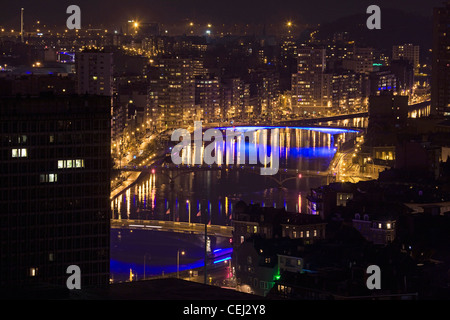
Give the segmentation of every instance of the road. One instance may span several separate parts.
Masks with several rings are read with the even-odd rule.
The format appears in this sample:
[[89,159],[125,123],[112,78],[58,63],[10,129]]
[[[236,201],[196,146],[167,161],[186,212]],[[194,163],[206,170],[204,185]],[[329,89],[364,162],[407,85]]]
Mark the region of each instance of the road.
[[[111,228],[128,229],[135,229],[159,231],[165,231],[185,233],[196,234],[204,234],[205,229],[205,225],[198,223],[180,222],[170,221],[148,220],[111,219]],[[207,225],[207,231],[208,235],[214,236],[227,237],[232,237],[233,227],[229,226],[211,225]]]

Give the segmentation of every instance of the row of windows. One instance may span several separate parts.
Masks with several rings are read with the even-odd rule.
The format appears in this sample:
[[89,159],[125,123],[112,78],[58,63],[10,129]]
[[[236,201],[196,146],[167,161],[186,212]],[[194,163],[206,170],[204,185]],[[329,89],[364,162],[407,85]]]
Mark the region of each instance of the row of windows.
[[66,168],[84,168],[84,160],[82,159],[78,159],[74,160],[58,160],[58,167],[59,169]]
[[57,174],[41,174],[40,177],[40,182],[43,183],[50,183],[57,182]]
[[299,258],[291,257],[280,257],[280,264],[284,265],[285,266],[293,266],[291,267],[299,266],[297,267],[301,266],[302,262],[303,261]]
[[105,119],[86,119],[64,120],[60,120],[56,121],[52,119],[48,119],[47,121],[41,121],[37,120],[33,121],[8,121],[0,122],[0,131],[3,133],[37,132],[60,131],[72,130],[77,131],[93,130],[106,129],[110,127],[109,120]]
[[304,238],[304,237],[309,238],[312,233],[312,237],[316,237],[320,234],[321,236],[321,230],[317,231],[319,230],[314,229],[311,233],[309,230],[297,232],[298,231],[293,231],[292,233],[292,237],[295,238],[299,238],[297,237]]
[[[17,230],[15,226],[33,225],[24,232],[29,237],[45,237],[44,240],[53,237],[64,235],[65,236],[89,234],[93,234],[98,235],[109,229],[109,214],[108,210],[105,206],[101,207],[99,204],[98,209],[86,210],[84,208],[77,210],[61,210],[50,212],[41,212],[34,210],[30,213],[23,214],[23,210],[18,214],[4,215],[0,216],[0,222],[2,226],[0,235],[0,239],[13,241],[13,239],[8,237],[8,228],[11,227],[10,232]],[[83,205],[89,205],[94,201],[83,201]],[[16,240],[23,240],[22,236]],[[93,207],[97,204],[93,202]],[[64,215],[60,213],[64,211]],[[22,233],[17,231],[18,234]]]
[[5,141],[11,144],[15,143],[19,144],[26,143],[27,141],[27,136],[25,135],[20,135],[16,136],[5,136],[3,137],[3,141]]
[[26,148],[23,148],[19,149],[12,149],[12,157],[14,158],[23,157],[27,157],[27,150]]
[[83,134],[75,132],[71,133],[52,133],[34,134],[29,137],[25,135],[7,136],[6,135],[2,136],[0,141],[2,145],[6,146],[11,145],[22,145],[47,146],[50,144],[54,144],[58,145],[61,144],[65,145],[70,144],[78,144],[82,145],[89,144],[95,144],[105,142],[105,144],[108,140],[108,134],[97,131],[91,132],[85,131]]

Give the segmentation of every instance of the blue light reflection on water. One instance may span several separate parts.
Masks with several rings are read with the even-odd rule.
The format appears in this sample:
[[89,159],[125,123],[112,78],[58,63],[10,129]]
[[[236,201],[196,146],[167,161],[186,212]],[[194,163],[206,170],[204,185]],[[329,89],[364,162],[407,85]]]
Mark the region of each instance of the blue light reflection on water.
[[[143,261],[142,263],[121,261],[110,259],[110,269],[113,276],[114,281],[125,281],[129,280],[130,269],[133,274],[137,275],[137,280],[142,279],[144,276],[143,267],[144,269]],[[177,265],[145,265],[145,277],[148,277],[166,275],[177,272]],[[200,259],[192,263],[186,264],[180,264],[179,271],[194,269],[204,267],[204,259]],[[229,258],[231,259],[231,255]]]
[[[204,238],[200,235],[183,235],[158,231],[138,230],[125,230],[111,229],[111,246],[110,269],[111,275],[114,282],[128,281],[130,277],[130,271],[137,276],[137,280],[143,279],[144,273],[144,261],[145,263],[145,277],[166,275],[177,272],[177,250],[184,251],[184,255],[180,254],[179,267],[180,271],[204,267]],[[208,264],[217,264],[220,260],[225,261],[230,260],[232,253],[232,249],[227,239],[223,238],[215,238],[211,243],[211,252],[209,256]]]
[[[295,212],[304,212],[306,205],[306,195],[310,190],[324,183],[324,177],[304,177],[300,179],[288,181],[282,188],[278,188],[270,178],[255,174],[231,170],[226,172],[220,171],[202,171],[178,176],[173,190],[170,186],[168,178],[162,174],[156,173],[145,176],[133,186],[114,199],[112,205],[113,218],[132,219],[183,221],[187,222],[191,212],[191,222],[201,222],[197,214],[201,209],[205,209],[212,224],[227,225],[231,224],[234,203],[240,200],[250,203],[259,203],[263,205],[286,209]],[[174,239],[152,240],[144,238],[137,242],[130,242],[124,238],[122,244],[111,248],[111,270],[116,279],[128,280],[131,267],[133,273],[137,273],[139,278],[143,277],[144,254],[151,253],[153,258],[146,264],[146,275],[160,275],[163,271],[167,273],[176,272],[176,252],[175,245],[167,247],[170,243],[174,243]],[[297,130],[284,131],[284,143],[280,151],[280,173],[286,168],[317,171],[326,169],[335,153],[335,134],[349,132],[341,129],[333,130],[327,129],[328,132],[318,132],[320,128],[314,131]],[[181,260],[180,270],[203,266],[203,246],[186,242],[191,248],[185,250],[190,253]],[[160,252],[150,253],[156,248],[160,248]],[[175,241],[178,247],[180,242]],[[143,247],[142,242],[148,245]],[[157,256],[162,257],[156,261]],[[228,258],[224,256],[219,259]],[[119,250],[123,246],[127,247]]]
[[[280,190],[272,178],[259,175],[258,165],[250,165],[247,153],[245,163],[247,168],[256,168],[254,173],[235,170],[225,171],[201,171],[180,175],[177,179],[173,189],[169,186],[168,179],[164,174],[152,174],[141,179],[145,183],[130,188],[130,193],[126,196],[126,192],[114,199],[112,205],[114,219],[122,218],[155,220],[188,221],[190,212],[191,222],[201,222],[197,214],[201,209],[205,209],[213,224],[230,225],[233,206],[237,201],[242,200],[248,203],[258,203],[271,206],[284,207],[289,211],[298,212],[306,212],[306,195],[311,189],[327,182],[323,177],[303,177],[297,181],[293,180],[286,182]],[[350,130],[330,128],[314,128],[316,131],[308,130],[300,127],[280,129],[280,142],[279,173],[283,174],[287,169],[306,170],[313,172],[327,170],[329,164],[336,152],[336,145],[341,136],[353,135],[354,130]],[[244,141],[245,149],[248,153],[250,142]],[[234,162],[238,158],[234,148]],[[207,200],[202,204],[202,198]],[[323,130],[328,133],[318,131]]]

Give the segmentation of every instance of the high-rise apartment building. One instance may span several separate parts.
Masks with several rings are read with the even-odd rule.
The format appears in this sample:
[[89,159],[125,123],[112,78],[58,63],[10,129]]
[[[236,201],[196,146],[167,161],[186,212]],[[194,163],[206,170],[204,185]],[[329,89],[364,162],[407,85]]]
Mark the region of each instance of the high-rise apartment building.
[[189,123],[193,120],[195,108],[195,81],[191,59],[176,57],[163,58],[158,61],[149,73],[149,78],[148,101],[147,106],[149,114],[151,114],[159,129],[179,128]]
[[353,108],[359,107],[363,102],[364,98],[363,91],[363,87],[364,75],[360,73],[356,73],[351,71],[343,70],[345,71],[338,72],[331,74],[331,82],[330,86],[331,90],[331,96],[332,106],[334,111],[341,112],[347,112]]
[[67,268],[72,265],[79,266],[81,273],[81,287],[107,285],[109,280],[110,196],[110,170],[111,166],[110,147],[110,101],[109,97],[91,96],[47,96],[49,97],[7,98],[0,99],[0,191],[0,288],[28,289],[32,286],[58,286],[66,288]]
[[323,111],[328,105],[328,99],[326,99],[326,81],[325,77],[326,59],[326,50],[317,48],[307,47],[300,47],[298,50],[298,62],[297,73],[292,75],[292,104],[294,108],[297,108],[297,112],[304,112]]
[[434,9],[433,22],[433,47],[432,51],[433,55],[432,66],[431,102],[431,114],[448,116],[450,113],[450,1],[448,1],[444,7],[439,7]]
[[244,97],[244,86],[243,81],[239,78],[222,78],[221,85],[221,105],[224,110],[225,118],[228,119],[240,119],[243,115],[245,110]]
[[393,92],[397,91],[397,79],[394,73],[389,70],[385,70],[381,71],[373,72],[369,75],[369,95],[378,95],[384,91],[389,91]]
[[369,106],[368,110],[369,116],[369,131],[373,129],[373,128],[379,132],[389,132],[405,125],[408,117],[408,96],[394,95],[392,91],[383,91],[378,95],[373,95],[369,97]]
[[201,111],[202,119],[208,122],[212,122],[219,119],[223,119],[223,109],[221,109],[220,100],[220,82],[218,77],[210,76],[197,76],[195,80],[195,104]]
[[78,81],[78,94],[84,94],[113,96],[113,54],[111,53],[100,50],[85,50],[76,54],[75,62],[76,64],[76,70]]
[[354,47],[352,53],[348,55],[348,57],[342,61],[342,65],[344,69],[350,70],[356,73],[368,74],[373,71],[373,48],[358,47]]
[[401,45],[394,45],[393,47],[392,56],[392,60],[405,60],[412,64],[414,69],[414,74],[418,73],[420,69],[420,59],[419,61],[420,53],[420,48],[418,45],[408,44],[403,44]]

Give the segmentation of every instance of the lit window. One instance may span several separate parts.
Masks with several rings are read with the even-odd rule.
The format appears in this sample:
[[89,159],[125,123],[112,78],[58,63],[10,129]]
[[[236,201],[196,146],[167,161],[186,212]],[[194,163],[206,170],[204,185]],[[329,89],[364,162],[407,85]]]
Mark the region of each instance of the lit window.
[[23,149],[12,149],[12,156],[13,158],[20,157],[27,157],[27,149],[25,148],[21,148]]
[[254,226],[253,231],[255,233],[257,233],[257,226]]
[[303,238],[303,231],[301,231],[300,234],[300,238]]
[[58,160],[58,167],[59,169],[64,168],[84,168],[84,160],[82,159],[78,159],[74,160]]
[[21,135],[23,136],[19,136],[18,139],[18,143],[25,143],[27,140],[27,136],[25,135]]
[[387,223],[386,226],[387,229],[391,229],[391,223]]
[[40,181],[41,183],[45,183],[49,182],[50,183],[57,182],[57,174],[41,174],[40,177]]
[[308,239],[309,235],[309,231],[310,230],[306,231],[306,236]]
[[313,232],[313,236],[316,237],[317,235],[317,230],[314,230]]
[[380,223],[378,223],[378,228],[381,229],[382,228],[382,224]]
[[37,275],[38,268],[33,267],[29,269],[29,274],[32,278],[33,277]]

